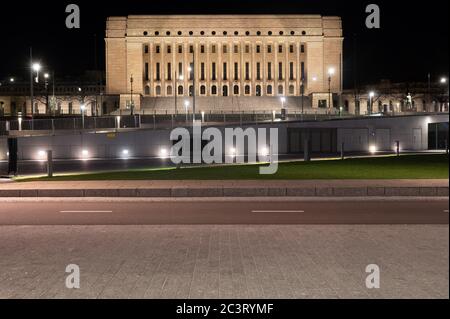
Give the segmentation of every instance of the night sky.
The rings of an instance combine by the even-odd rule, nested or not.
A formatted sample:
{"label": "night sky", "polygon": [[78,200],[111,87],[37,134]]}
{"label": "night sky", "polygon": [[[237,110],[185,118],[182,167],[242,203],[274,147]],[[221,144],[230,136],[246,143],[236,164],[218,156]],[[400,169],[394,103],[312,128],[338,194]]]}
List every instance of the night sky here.
{"label": "night sky", "polygon": [[[355,73],[354,44],[356,37],[357,67],[357,76],[360,85],[380,82],[380,78],[395,81],[426,81],[429,71],[434,79],[448,75],[448,42],[449,36],[448,19],[449,5],[447,0],[410,1],[400,0],[376,0],[368,1],[346,0],[323,1],[317,0],[259,0],[247,1],[223,0],[213,6],[206,1],[113,0],[67,1],[19,1],[3,0],[0,4],[1,27],[0,58],[0,81],[12,76],[26,78],[29,56],[29,47],[32,46],[35,59],[55,72],[57,76],[68,75],[76,76],[85,70],[94,68],[96,41],[99,68],[104,69],[104,33],[106,17],[113,15],[120,16],[131,14],[230,14],[234,13],[247,14],[316,14],[341,16],[343,20],[344,38],[344,86],[348,88],[353,86]],[[66,29],[65,24],[65,6],[71,3],[79,4],[81,11],[81,29]],[[381,29],[366,29],[365,24],[365,6],[371,3],[379,4],[381,11]]]}

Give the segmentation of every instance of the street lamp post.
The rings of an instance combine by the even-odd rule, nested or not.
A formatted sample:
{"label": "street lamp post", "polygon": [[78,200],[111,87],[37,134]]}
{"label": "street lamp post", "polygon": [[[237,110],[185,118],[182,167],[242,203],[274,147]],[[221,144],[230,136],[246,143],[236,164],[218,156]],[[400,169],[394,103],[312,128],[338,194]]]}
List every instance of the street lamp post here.
{"label": "street lamp post", "polygon": [[304,113],[304,80],[302,79],[300,87],[301,95],[301,110],[303,116]]}
{"label": "street lamp post", "polygon": [[82,129],[86,128],[85,127],[85,111],[86,107],[85,104],[81,104],[80,108],[82,116]]}
{"label": "street lamp post", "polygon": [[332,77],[334,74],[335,73],[335,69],[331,67],[331,68],[328,69],[328,84],[329,102],[330,106],[328,107],[332,108],[333,106],[332,98],[331,87],[331,81]]}
{"label": "street lamp post", "polygon": [[188,102],[190,101],[186,101],[184,102],[185,108],[186,124],[188,123],[188,108],[190,103]]}
{"label": "street lamp post", "polygon": [[195,80],[195,50],[193,50],[192,53],[192,63],[193,81],[193,93],[192,91],[193,99],[193,123],[195,123],[195,116],[196,112],[195,105],[196,85]]}
{"label": "street lamp post", "polygon": [[372,90],[370,93],[369,91],[369,115],[372,114],[373,110],[373,98],[375,94]]}
{"label": "street lamp post", "polygon": [[46,98],[46,108],[45,113],[48,114],[49,112],[49,100],[48,83],[49,75],[50,74],[46,73],[44,75],[45,83],[44,81],[45,86]]}

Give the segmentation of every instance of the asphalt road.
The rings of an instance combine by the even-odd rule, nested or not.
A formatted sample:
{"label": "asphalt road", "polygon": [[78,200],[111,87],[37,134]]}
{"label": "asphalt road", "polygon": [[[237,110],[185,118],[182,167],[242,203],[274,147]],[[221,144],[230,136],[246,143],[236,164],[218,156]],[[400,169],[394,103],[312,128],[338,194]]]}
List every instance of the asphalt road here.
{"label": "asphalt road", "polygon": [[448,224],[449,220],[448,207],[448,199],[437,200],[433,199],[414,199],[326,200],[305,200],[297,201],[281,199],[261,200],[256,199],[248,200],[237,199],[217,200],[212,199],[196,200],[175,200],[171,199],[155,200],[72,200],[56,199],[58,200],[10,201],[0,200],[0,225],[148,225],[231,224]]}

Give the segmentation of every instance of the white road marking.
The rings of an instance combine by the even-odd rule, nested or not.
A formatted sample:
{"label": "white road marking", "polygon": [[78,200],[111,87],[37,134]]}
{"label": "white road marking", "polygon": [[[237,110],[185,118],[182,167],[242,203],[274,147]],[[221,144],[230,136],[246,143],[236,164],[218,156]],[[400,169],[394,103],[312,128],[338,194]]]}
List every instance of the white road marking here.
{"label": "white road marking", "polygon": [[306,211],[300,210],[252,210],[252,213],[303,213]]}
{"label": "white road marking", "polygon": [[60,211],[60,213],[112,213],[112,211],[103,211],[97,210],[99,211],[90,210],[92,211],[86,210],[73,210],[71,211]]}

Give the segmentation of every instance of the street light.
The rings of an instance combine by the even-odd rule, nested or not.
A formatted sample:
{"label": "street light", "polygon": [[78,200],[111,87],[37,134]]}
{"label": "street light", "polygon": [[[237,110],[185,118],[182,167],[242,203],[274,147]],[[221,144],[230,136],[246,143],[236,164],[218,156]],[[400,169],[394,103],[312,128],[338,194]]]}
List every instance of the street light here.
{"label": "street light", "polygon": [[443,76],[440,80],[440,83],[443,84],[447,83],[447,79],[444,77]]}
{"label": "street light", "polygon": [[37,72],[36,73],[35,82],[38,83],[39,81],[39,72],[41,68],[41,65],[38,63],[33,63],[32,66],[33,71]]}
{"label": "street light", "polygon": [[331,86],[331,79],[332,77],[335,73],[335,69],[332,67],[331,66],[328,70],[328,84],[329,98],[330,108],[333,107],[332,99]]}
{"label": "street light", "polygon": [[10,79],[11,84],[12,83],[16,80],[12,77]]}
{"label": "street light", "polygon": [[370,91],[369,94],[369,114],[372,114],[373,108],[373,98],[375,94],[373,91]]}

